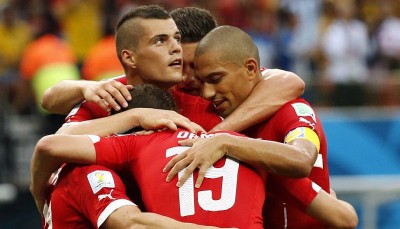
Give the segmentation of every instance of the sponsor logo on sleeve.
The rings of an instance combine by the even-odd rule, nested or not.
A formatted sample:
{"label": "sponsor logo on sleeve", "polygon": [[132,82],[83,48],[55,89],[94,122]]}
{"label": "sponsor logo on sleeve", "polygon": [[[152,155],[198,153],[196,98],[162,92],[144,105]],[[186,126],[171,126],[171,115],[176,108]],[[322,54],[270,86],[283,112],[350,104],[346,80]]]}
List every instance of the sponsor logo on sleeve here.
{"label": "sponsor logo on sleeve", "polygon": [[88,180],[94,194],[95,194],[104,187],[105,188],[115,188],[115,184],[111,172],[102,170],[97,170],[92,172],[87,175]]}
{"label": "sponsor logo on sleeve", "polygon": [[101,194],[98,196],[98,200],[100,201],[105,198],[109,198],[111,200],[116,200],[114,199],[116,198],[112,197],[112,193],[114,189],[112,189],[109,194]]}
{"label": "sponsor logo on sleeve", "polygon": [[302,117],[300,117],[299,120],[301,122],[307,123],[314,131],[315,128],[316,123],[315,125],[315,123],[308,120]]}
{"label": "sponsor logo on sleeve", "polygon": [[316,122],[315,114],[312,108],[309,106],[303,103],[296,103],[292,104],[292,108],[293,107],[295,111],[298,116],[302,116],[304,117],[309,116]]}

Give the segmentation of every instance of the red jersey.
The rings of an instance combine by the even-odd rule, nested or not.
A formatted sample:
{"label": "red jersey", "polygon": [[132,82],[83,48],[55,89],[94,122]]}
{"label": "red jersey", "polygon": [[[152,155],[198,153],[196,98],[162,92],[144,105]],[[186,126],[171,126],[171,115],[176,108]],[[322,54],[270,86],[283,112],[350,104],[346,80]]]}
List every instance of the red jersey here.
{"label": "red jersey", "polygon": [[[143,200],[146,210],[170,217],[180,221],[213,226],[247,228],[263,228],[262,210],[265,197],[265,187],[263,178],[252,169],[232,159],[226,158],[221,159],[207,171],[206,178],[200,188],[194,188],[194,182],[197,178],[197,173],[191,176],[180,189],[176,187],[177,177],[169,183],[165,181],[167,174],[162,172],[163,168],[172,157],[182,152],[189,147],[178,146],[178,140],[198,137],[197,135],[184,130],[180,129],[175,132],[165,131],[145,136],[126,135],[122,136],[103,138],[95,144],[97,159],[97,163],[122,172],[129,170],[140,187]],[[208,137],[208,134],[203,134],[199,137]]]}
{"label": "red jersey", "polygon": [[211,129],[222,121],[222,118],[213,111],[211,107],[210,102],[201,97],[197,96],[190,95],[180,91],[173,88],[171,91],[174,98],[179,108],[180,114],[190,119],[191,121],[199,124],[207,131],[211,130]]}
{"label": "red jersey", "polygon": [[[211,129],[216,125],[223,120],[210,109],[210,103],[206,100],[200,97],[187,94],[182,92],[175,89],[171,89],[171,92],[179,108],[180,114],[199,124],[207,131]],[[104,117],[109,116],[109,112],[106,111],[94,103],[86,102],[85,101],[75,107],[66,117],[66,123],[71,123],[100,118]],[[115,77],[109,80],[116,80],[124,84],[127,84],[125,76]]]}
{"label": "red jersey", "polygon": [[[95,144],[97,159],[97,163],[111,168],[116,171],[127,173],[128,169],[140,187],[144,204],[148,211],[158,213],[181,221],[225,227],[252,228],[262,228],[261,210],[265,196],[265,181],[245,164],[238,164],[235,160],[227,158],[221,159],[208,170],[202,185],[199,189],[194,189],[194,182],[197,178],[197,173],[193,174],[181,188],[174,186],[178,178],[174,178],[170,183],[165,182],[166,174],[161,171],[171,157],[185,151],[187,147],[179,146],[176,141],[199,136],[181,129],[176,132],[165,131],[150,135],[144,136],[127,135],[118,137],[100,138]],[[291,204],[301,209],[305,209],[318,193],[319,189],[314,187],[308,178],[300,179],[291,179],[283,177],[273,176],[278,184],[273,192],[278,192],[289,200]],[[213,134],[202,134],[200,137],[208,137]],[[291,188],[295,185],[300,189]]]}
{"label": "red jersey", "polygon": [[[248,136],[256,138],[260,138],[284,143],[286,138],[295,128],[303,127],[309,128],[305,131],[312,131],[316,133],[319,149],[319,153],[315,164],[308,178],[314,182],[327,192],[330,193],[329,173],[327,159],[327,141],[320,120],[308,102],[303,99],[299,98],[289,102],[284,105],[268,120],[245,131]],[[277,198],[268,195],[265,210],[265,224],[271,226],[270,228],[286,228],[285,225],[287,222],[287,228],[322,228],[323,226],[316,220],[299,211],[292,206],[287,204]],[[294,138],[307,138],[302,130],[306,128],[300,128],[298,132]]]}
{"label": "red jersey", "polygon": [[83,166],[78,166],[69,164],[64,167],[59,175],[58,179],[50,196],[50,200],[49,204],[45,206],[44,212],[43,229],[51,228],[64,229],[77,228],[99,228],[113,211],[123,206],[130,205],[134,205],[126,195],[125,187],[118,175],[109,169],[99,165]]}

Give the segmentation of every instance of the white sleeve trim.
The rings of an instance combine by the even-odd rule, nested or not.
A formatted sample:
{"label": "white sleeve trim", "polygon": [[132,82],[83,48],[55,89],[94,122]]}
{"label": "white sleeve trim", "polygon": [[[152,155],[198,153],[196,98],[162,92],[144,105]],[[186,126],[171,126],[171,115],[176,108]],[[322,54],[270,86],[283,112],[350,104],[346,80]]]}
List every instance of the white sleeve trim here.
{"label": "white sleeve trim", "polygon": [[67,122],[65,123],[61,126],[66,127],[74,125],[81,123],[79,122]]}
{"label": "white sleeve trim", "polygon": [[112,213],[116,210],[120,208],[120,207],[132,205],[133,206],[137,206],[137,205],[130,201],[125,199],[119,199],[110,203],[104,210],[100,215],[97,221],[97,227],[100,228],[100,227],[111,214]]}
{"label": "white sleeve trim", "polygon": [[99,136],[95,135],[87,135],[94,144],[100,141],[101,138]]}
{"label": "white sleeve trim", "polygon": [[313,166],[314,167],[318,167],[322,169],[323,169],[323,158],[322,154],[318,154],[317,158]]}
{"label": "white sleeve trim", "polygon": [[312,187],[315,192],[318,193],[320,192],[321,188],[319,185],[313,182],[312,183]]}

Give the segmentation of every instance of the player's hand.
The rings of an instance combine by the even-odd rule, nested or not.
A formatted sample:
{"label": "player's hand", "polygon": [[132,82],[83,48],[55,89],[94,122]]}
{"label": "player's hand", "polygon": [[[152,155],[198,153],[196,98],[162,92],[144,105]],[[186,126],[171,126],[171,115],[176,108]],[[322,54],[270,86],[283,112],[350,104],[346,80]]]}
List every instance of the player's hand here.
{"label": "player's hand", "polygon": [[192,146],[182,153],[176,156],[169,161],[163,170],[163,172],[169,172],[165,181],[170,182],[173,178],[173,177],[186,167],[187,167],[179,179],[176,185],[180,187],[184,184],[188,177],[193,173],[195,169],[199,169],[198,177],[195,184],[196,189],[200,187],[204,179],[206,172],[212,165],[226,154],[224,151],[223,146],[226,141],[226,134],[217,134],[210,138],[204,138],[190,139],[179,141],[179,144],[183,146]]}
{"label": "player's hand", "polygon": [[110,107],[117,111],[121,110],[121,107],[126,108],[128,105],[127,101],[129,101],[132,99],[129,91],[133,89],[133,85],[125,85],[117,81],[113,80],[109,80],[105,81],[87,81],[82,86],[81,90],[85,100],[96,103],[101,107],[106,110],[110,109]]}
{"label": "player's hand", "polygon": [[160,129],[167,128],[174,131],[177,130],[178,126],[186,129],[192,132],[205,132],[203,128],[199,125],[191,121],[187,118],[181,115],[174,111],[148,108],[136,108],[134,112],[139,112],[138,116],[139,118],[139,124],[143,129],[150,130],[155,130]]}

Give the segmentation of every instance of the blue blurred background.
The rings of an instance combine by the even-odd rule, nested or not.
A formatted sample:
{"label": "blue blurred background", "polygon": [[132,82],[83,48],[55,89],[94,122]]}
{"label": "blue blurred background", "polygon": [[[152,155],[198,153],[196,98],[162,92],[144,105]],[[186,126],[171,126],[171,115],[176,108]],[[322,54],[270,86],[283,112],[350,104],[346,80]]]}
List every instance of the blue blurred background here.
{"label": "blue blurred background", "polygon": [[360,221],[359,228],[399,228],[400,224],[400,148],[399,140],[400,122],[400,109],[385,109],[365,108],[339,109],[332,108],[320,110],[319,113],[322,117],[322,121],[327,134],[329,154],[329,165],[332,182],[332,188],[337,191],[338,197],[346,200],[353,204],[358,213]]}

